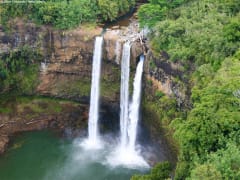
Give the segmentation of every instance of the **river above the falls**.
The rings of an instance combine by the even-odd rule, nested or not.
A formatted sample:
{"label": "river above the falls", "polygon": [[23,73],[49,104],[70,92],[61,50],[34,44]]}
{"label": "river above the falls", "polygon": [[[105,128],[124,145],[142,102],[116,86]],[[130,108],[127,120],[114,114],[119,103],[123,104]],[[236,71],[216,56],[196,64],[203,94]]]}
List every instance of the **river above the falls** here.
{"label": "river above the falls", "polygon": [[108,143],[112,145],[106,145],[105,148],[96,150],[89,150],[80,145],[82,140],[77,140],[62,138],[57,134],[51,131],[38,131],[36,132],[30,132],[22,133],[16,136],[5,154],[0,157],[0,174],[1,180],[52,180],[56,179],[61,180],[127,180],[134,174],[140,174],[148,172],[147,168],[138,167],[134,168],[128,168],[119,166],[113,167],[107,163],[107,156],[114,146],[114,143]]}

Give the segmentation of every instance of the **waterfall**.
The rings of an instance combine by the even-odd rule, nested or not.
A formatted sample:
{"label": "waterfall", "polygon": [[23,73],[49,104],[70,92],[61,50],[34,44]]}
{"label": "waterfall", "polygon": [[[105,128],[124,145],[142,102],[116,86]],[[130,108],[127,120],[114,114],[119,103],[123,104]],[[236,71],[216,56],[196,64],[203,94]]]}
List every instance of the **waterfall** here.
{"label": "waterfall", "polygon": [[92,71],[91,93],[90,102],[89,120],[88,123],[88,144],[93,148],[98,147],[99,145],[98,125],[99,102],[99,97],[100,79],[101,65],[102,51],[103,37],[96,37],[95,43],[93,60]]}
{"label": "waterfall", "polygon": [[131,47],[129,43],[128,42],[123,45],[122,59],[121,66],[121,85],[120,104],[120,122],[121,140],[121,147],[123,148],[127,146],[128,138],[127,132],[128,120],[128,115],[129,97],[129,74],[130,56],[130,51]]}
{"label": "waterfall", "polygon": [[144,56],[142,55],[139,62],[137,66],[133,87],[134,87],[133,95],[131,104],[129,107],[129,73],[130,55],[130,51],[131,45],[130,47],[129,43],[125,43],[123,47],[123,52],[121,66],[121,86],[120,107],[121,111],[120,113],[120,117],[121,139],[121,147],[126,149],[133,150],[135,149],[135,144],[137,133],[137,127],[139,116],[139,109],[141,101],[141,86],[143,67],[144,60]]}
{"label": "waterfall", "polygon": [[[148,165],[140,154],[140,149],[135,148],[135,144],[137,133],[137,125],[139,117],[139,111],[141,96],[141,84],[143,68],[144,56],[141,56],[140,60],[138,64],[134,81],[134,89],[132,101],[131,105],[129,108],[129,89],[130,57],[130,52],[131,46],[127,41],[123,46],[122,58],[121,65],[121,83],[120,106],[120,132],[121,130],[120,144],[116,148],[110,155],[107,160],[111,166],[125,166],[129,168],[134,168],[143,167],[148,168]],[[130,112],[129,109],[130,108]]]}
{"label": "waterfall", "polygon": [[129,121],[128,128],[128,133],[129,139],[128,148],[132,150],[136,149],[135,148],[135,145],[137,133],[137,127],[139,119],[139,111],[141,100],[141,92],[142,78],[144,59],[144,55],[142,55],[141,57],[140,55],[140,60],[137,66],[136,74],[135,75],[133,87],[134,87],[132,101],[130,105]]}

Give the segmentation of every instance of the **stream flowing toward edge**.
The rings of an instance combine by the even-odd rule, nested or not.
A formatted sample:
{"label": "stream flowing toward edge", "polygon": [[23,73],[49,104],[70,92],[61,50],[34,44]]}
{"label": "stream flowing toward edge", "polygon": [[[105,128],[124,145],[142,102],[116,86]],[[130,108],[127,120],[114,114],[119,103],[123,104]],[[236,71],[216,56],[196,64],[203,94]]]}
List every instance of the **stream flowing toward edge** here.
{"label": "stream flowing toward edge", "polygon": [[0,179],[3,180],[72,180],[128,180],[134,174],[145,173],[149,170],[138,167],[134,168],[128,168],[119,166],[115,167],[110,166],[107,162],[107,157],[110,151],[111,152],[115,145],[113,142],[106,144],[104,149],[92,150],[85,149],[80,145],[82,140],[68,140],[63,138],[59,138],[56,134],[50,131],[40,131],[36,132],[29,132],[23,133],[15,137],[12,144],[4,155],[0,157]]}

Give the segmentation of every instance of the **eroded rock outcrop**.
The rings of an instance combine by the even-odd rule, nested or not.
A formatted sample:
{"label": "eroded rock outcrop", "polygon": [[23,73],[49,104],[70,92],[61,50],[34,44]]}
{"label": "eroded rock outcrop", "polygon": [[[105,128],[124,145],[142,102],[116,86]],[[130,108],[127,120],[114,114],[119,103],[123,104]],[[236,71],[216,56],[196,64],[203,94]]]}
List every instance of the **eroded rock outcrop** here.
{"label": "eroded rock outcrop", "polygon": [[27,131],[40,130],[48,128],[53,128],[64,132],[67,128],[71,129],[72,134],[79,135],[80,130],[87,128],[88,110],[88,106],[67,101],[56,100],[36,98],[35,99],[27,98],[19,98],[15,101],[12,100],[4,103],[5,108],[9,109],[8,111],[0,113],[0,154],[4,152],[9,142],[9,138],[17,133]]}
{"label": "eroded rock outcrop", "polygon": [[148,85],[147,91],[151,91],[149,93],[153,93],[153,97],[156,91],[160,91],[169,96],[176,98],[179,107],[183,105],[188,106],[189,97],[188,94],[187,79],[185,79],[184,72],[186,73],[182,64],[178,63],[174,63],[170,61],[169,60],[168,54],[166,52],[162,52],[162,55],[159,57],[155,57],[151,51],[149,51],[147,55],[147,62],[145,62],[145,70],[144,68],[145,76],[145,80],[149,82]]}
{"label": "eroded rock outcrop", "polygon": [[[0,26],[0,54],[14,50],[16,50],[20,47],[26,45],[40,52],[43,56],[41,69],[38,80],[38,84],[34,94],[67,99],[88,103],[89,99],[91,84],[92,58],[93,56],[94,38],[102,33],[102,28],[97,28],[81,27],[73,30],[65,31],[58,31],[46,26],[39,27],[32,23],[27,23],[17,19],[10,24],[11,28],[11,32],[6,32]],[[131,70],[135,70],[136,63],[138,58],[144,51],[143,47],[138,38],[139,30],[137,22],[133,20],[128,27],[123,27],[119,26],[111,29],[107,29],[104,35],[103,61],[101,72],[101,107],[106,106],[100,111],[108,115],[110,111],[119,112],[120,82],[120,65],[123,43],[128,40],[132,42],[131,55]],[[51,127],[66,128],[67,126],[78,127],[85,126],[88,116],[88,109],[85,107],[63,106],[64,111],[47,114],[45,113],[40,113],[29,119],[25,119],[26,115],[32,114],[25,108],[23,114],[7,115],[0,114],[0,152],[4,150],[8,142],[8,136],[14,133]],[[168,95],[177,97],[179,104],[183,102],[185,98],[185,89],[181,84],[175,81],[177,77],[182,78],[181,65],[170,63],[167,59],[157,58],[152,55],[150,50],[145,61],[145,68],[144,75],[146,80],[145,83],[151,88],[145,88],[144,92],[154,94],[156,90],[161,91]],[[118,115],[116,112],[113,119],[111,117],[111,123],[116,125],[113,120],[117,120]],[[152,84],[147,84],[148,79]],[[83,119],[78,119],[78,117],[83,117]]]}
{"label": "eroded rock outcrop", "polygon": [[4,153],[6,148],[7,148],[7,145],[9,141],[9,138],[6,136],[0,136],[0,154]]}
{"label": "eroded rock outcrop", "polygon": [[[43,55],[41,73],[40,73],[38,85],[35,92],[40,95],[50,96],[87,101],[90,93],[92,62],[94,43],[95,37],[100,35],[102,33],[103,29],[99,27],[80,27],[73,30],[64,31],[54,30],[50,27],[46,26],[38,26],[32,23],[24,21],[20,19],[16,19],[10,22],[9,27],[10,31],[6,32],[2,26],[0,29],[0,54],[16,50],[21,47],[27,45],[28,47],[38,51]],[[107,31],[104,36],[103,59],[101,74],[102,82],[101,80],[102,99],[113,102],[119,100],[120,65],[122,45],[126,39],[126,34],[130,32],[129,27],[112,31]],[[132,66],[136,66],[136,59],[142,52],[141,46],[138,42],[134,42],[132,46]],[[132,29],[137,25],[133,22]],[[136,26],[135,31],[138,31]]]}
{"label": "eroded rock outcrop", "polygon": [[[84,102],[88,102],[90,93],[92,61],[95,36],[100,35],[104,30],[99,27],[80,27],[73,30],[64,31],[54,30],[50,27],[46,26],[38,26],[29,22],[25,22],[20,19],[16,19],[9,23],[10,32],[4,31],[3,27],[0,28],[0,54],[8,51],[16,50],[20,47],[26,45],[36,50],[40,51],[43,56],[41,72],[38,79],[38,86],[36,87],[35,94],[77,100]],[[141,33],[139,29],[137,20],[133,17],[128,20],[127,27],[121,24],[109,27],[105,29],[104,38],[103,59],[101,74],[101,97],[104,102],[118,102],[120,90],[120,65],[122,48],[125,41],[132,41],[131,56],[131,65],[133,70],[136,65],[138,57],[144,52],[143,46],[139,40]],[[151,82],[150,87],[145,90],[153,94],[156,90],[165,93],[166,95],[176,97],[179,105],[183,104],[187,98],[188,90],[184,84],[183,65],[176,63],[169,62],[167,52],[157,58],[152,54],[150,49],[146,57],[144,75],[147,81]]]}

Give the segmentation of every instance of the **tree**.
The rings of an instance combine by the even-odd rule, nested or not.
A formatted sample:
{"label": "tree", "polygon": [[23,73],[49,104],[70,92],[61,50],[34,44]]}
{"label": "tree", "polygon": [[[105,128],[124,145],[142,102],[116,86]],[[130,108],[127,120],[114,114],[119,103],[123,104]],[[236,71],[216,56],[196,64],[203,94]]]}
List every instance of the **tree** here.
{"label": "tree", "polygon": [[170,177],[171,167],[169,162],[161,162],[163,163],[159,163],[154,166],[151,171],[150,174],[146,175],[135,175],[130,179],[133,180],[165,180],[169,178]]}
{"label": "tree", "polygon": [[112,21],[113,20],[117,17],[119,8],[118,5],[117,1],[107,0],[98,0],[98,4],[103,20],[108,20]]}
{"label": "tree", "polygon": [[212,164],[205,164],[203,165],[197,165],[195,169],[193,170],[192,170],[190,179],[188,180],[192,179],[190,180],[222,180],[222,178],[221,173],[217,170],[216,169]]}

